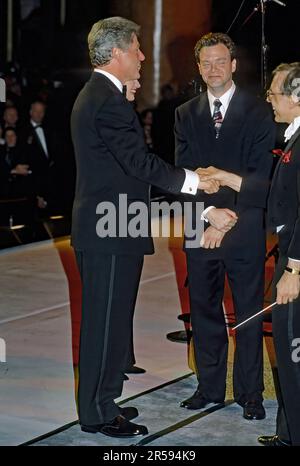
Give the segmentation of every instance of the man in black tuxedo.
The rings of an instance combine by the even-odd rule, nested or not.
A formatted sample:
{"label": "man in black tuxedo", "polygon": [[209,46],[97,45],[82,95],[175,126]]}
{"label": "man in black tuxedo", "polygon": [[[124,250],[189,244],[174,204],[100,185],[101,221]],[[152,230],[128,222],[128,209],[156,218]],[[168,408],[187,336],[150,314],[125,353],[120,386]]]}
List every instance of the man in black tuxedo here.
{"label": "man in black tuxedo", "polygon": [[[175,134],[177,166],[186,166],[193,169],[200,165],[203,179],[217,179],[221,184],[220,190],[214,194],[198,193],[196,200],[203,200],[205,209],[203,215],[208,223],[199,248],[186,250],[189,283],[191,314],[198,379],[198,388],[192,397],[182,402],[181,406],[190,409],[201,409],[211,402],[224,402],[226,385],[228,338],[222,303],[224,291],[225,272],[232,291],[236,320],[240,321],[263,307],[265,242],[264,213],[272,163],[272,150],[274,138],[274,125],[266,105],[233,84],[232,75],[236,69],[235,46],[231,39],[223,33],[211,33],[202,37],[195,46],[195,55],[201,76],[207,85],[207,91],[179,107],[176,112]],[[243,408],[243,416],[247,419],[263,419],[265,415],[263,404],[263,347],[262,320],[258,319],[236,333],[236,346],[233,373],[234,398]],[[234,228],[227,233],[219,221],[234,213],[238,216],[238,220]]]}
{"label": "man in black tuxedo", "polygon": [[55,146],[55,136],[52,130],[43,125],[46,111],[46,105],[40,101],[34,101],[31,105],[29,114],[31,119],[21,132],[21,139],[22,149],[26,152],[29,165],[32,172],[33,184],[33,188],[35,192],[37,200],[37,204],[40,209],[44,209],[52,199],[52,193],[56,189],[52,186],[51,179],[51,174],[54,168]]}
{"label": "man in black tuxedo", "polygon": [[300,62],[288,64],[281,64],[273,71],[273,78],[270,88],[267,92],[267,99],[272,104],[276,122],[284,122],[290,124],[285,132],[285,146],[284,151],[278,151],[281,156],[275,170],[272,182],[268,204],[268,217],[273,230],[277,230],[279,239],[279,259],[276,267],[274,281],[275,288],[274,293],[277,304],[272,313],[272,328],[277,362],[278,376],[274,379],[278,403],[276,435],[259,437],[259,442],[267,446],[300,445],[300,359],[299,355],[300,335],[300,181]]}
{"label": "man in black tuxedo", "polygon": [[[147,215],[148,233],[143,236],[130,236],[127,232],[132,215],[127,218],[125,210],[133,209],[137,200],[147,207],[149,203],[149,185],[153,184],[173,193],[183,192],[196,194],[198,188],[213,192],[218,191],[219,183],[203,184],[196,173],[170,166],[153,154],[147,153],[144,141],[143,132],[134,109],[122,93],[122,85],[130,80],[140,78],[141,63],[145,58],[139,47],[138,37],[139,27],[134,23],[123,18],[115,17],[102,20],[93,25],[88,37],[90,56],[94,71],[77,98],[72,111],[71,126],[77,169],[76,191],[73,209],[72,230],[72,240],[82,280],[83,294],[79,368],[79,420],[83,431],[93,433],[97,432],[116,437],[143,435],[147,434],[147,428],[129,421],[138,415],[136,408],[119,408],[114,400],[121,395],[133,313],[143,262],[143,255],[154,253]],[[109,231],[103,228],[103,214],[110,206],[114,208],[116,219],[124,218]],[[127,196],[127,204],[124,209],[119,203],[121,194]],[[235,221],[231,219],[225,223],[228,228],[234,225]]]}

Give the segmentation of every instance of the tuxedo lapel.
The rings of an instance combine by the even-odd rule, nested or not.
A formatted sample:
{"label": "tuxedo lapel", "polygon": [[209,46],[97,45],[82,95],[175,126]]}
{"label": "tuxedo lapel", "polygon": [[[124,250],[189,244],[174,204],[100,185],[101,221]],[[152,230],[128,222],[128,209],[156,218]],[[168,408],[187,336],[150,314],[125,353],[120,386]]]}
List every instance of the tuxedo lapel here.
{"label": "tuxedo lapel", "polygon": [[[290,139],[287,143],[284,149],[284,152],[288,152],[296,141],[300,135],[300,128],[299,128]],[[277,161],[277,163],[273,176],[274,180],[277,176],[279,171],[282,164],[281,159]]]}
{"label": "tuxedo lapel", "polygon": [[[277,187],[277,181],[276,181],[279,174],[279,172],[283,165],[280,158],[277,163],[273,176],[272,181],[269,198],[270,200],[273,196],[273,193],[276,191]],[[288,152],[296,141],[300,135],[300,128],[299,128],[287,143],[284,149],[284,152]]]}
{"label": "tuxedo lapel", "polygon": [[[43,153],[44,157],[48,159],[47,154],[46,154],[42,145],[39,137],[37,133],[37,131],[33,125],[31,125],[32,127],[32,134],[34,139],[36,143],[39,147],[41,152]],[[44,130],[45,141],[46,139],[46,143],[47,145],[47,141],[46,137],[45,132]]]}

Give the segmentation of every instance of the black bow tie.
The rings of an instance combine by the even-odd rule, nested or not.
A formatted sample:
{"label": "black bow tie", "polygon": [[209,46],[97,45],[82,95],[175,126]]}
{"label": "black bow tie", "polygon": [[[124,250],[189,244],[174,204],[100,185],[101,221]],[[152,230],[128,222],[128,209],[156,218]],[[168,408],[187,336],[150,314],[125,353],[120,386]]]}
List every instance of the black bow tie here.
{"label": "black bow tie", "polygon": [[126,98],[127,88],[127,86],[125,85],[123,85],[122,93],[125,98]]}
{"label": "black bow tie", "polygon": [[39,128],[43,128],[44,127],[40,124],[39,124],[35,126],[34,127],[35,130]]}

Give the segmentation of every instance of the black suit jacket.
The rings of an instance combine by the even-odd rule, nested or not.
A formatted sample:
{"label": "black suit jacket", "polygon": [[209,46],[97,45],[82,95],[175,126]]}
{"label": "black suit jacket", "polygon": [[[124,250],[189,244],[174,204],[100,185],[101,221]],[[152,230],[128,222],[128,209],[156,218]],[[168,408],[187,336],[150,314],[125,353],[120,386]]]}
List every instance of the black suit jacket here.
{"label": "black suit jacket", "polygon": [[76,195],[73,208],[72,231],[72,244],[77,249],[94,248],[104,253],[121,254],[149,254],[153,252],[153,245],[151,236],[134,238],[126,237],[112,237],[100,238],[96,232],[96,224],[100,217],[96,212],[98,204],[102,202],[109,202],[115,207],[116,218],[119,219],[119,194],[126,194],[128,199],[128,206],[135,201],[143,201],[148,207],[149,201],[149,183],[176,194],[181,190],[185,177],[184,171],[168,165],[155,155],[147,153],[142,130],[135,111],[115,85],[107,78],[101,74],[94,72],[76,99],[71,116],[71,128],[77,168]]}
{"label": "black suit jacket", "polygon": [[282,229],[279,233],[279,244],[281,252],[289,257],[300,260],[300,129],[298,129],[287,144],[284,150],[286,152],[291,151],[290,163],[284,163],[282,158],[278,163],[275,170],[272,182],[268,204],[268,217],[270,226],[273,228],[284,225]]}
{"label": "black suit jacket", "polygon": [[241,189],[239,193],[227,187],[221,187],[217,194],[209,195],[199,191],[195,201],[204,202],[204,208],[212,205],[218,208],[229,208],[236,212],[239,217],[236,226],[225,235],[220,248],[214,250],[198,249],[198,253],[216,256],[225,254],[247,256],[255,253],[262,254],[265,246],[264,227],[264,212],[269,186],[269,181],[272,164],[272,152],[275,135],[275,127],[268,106],[263,102],[242,90],[237,88],[229,104],[220,132],[219,138],[215,139],[215,133],[206,92],[180,106],[176,111],[175,131],[176,153],[176,165],[190,168],[214,166],[239,175],[243,178]]}
{"label": "black suit jacket", "polygon": [[51,178],[51,171],[54,167],[54,160],[56,151],[55,134],[51,129],[43,126],[44,134],[47,146],[48,156],[45,153],[39,138],[33,125],[30,123],[24,127],[21,133],[20,139],[21,139],[22,150],[26,156],[26,163],[28,163],[32,172],[33,190],[40,196],[48,200],[52,189],[50,178]]}

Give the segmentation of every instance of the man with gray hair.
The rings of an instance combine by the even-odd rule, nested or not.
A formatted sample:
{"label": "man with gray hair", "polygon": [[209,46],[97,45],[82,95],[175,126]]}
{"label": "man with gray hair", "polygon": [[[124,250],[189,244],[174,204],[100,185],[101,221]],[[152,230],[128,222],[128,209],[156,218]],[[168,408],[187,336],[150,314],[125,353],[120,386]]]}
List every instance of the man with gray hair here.
{"label": "man with gray hair", "polygon": [[[127,211],[134,209],[135,200],[149,206],[149,185],[152,184],[172,193],[182,192],[194,195],[198,189],[204,189],[208,192],[216,192],[219,187],[218,181],[202,183],[197,173],[168,165],[155,155],[147,152],[140,124],[133,108],[122,93],[122,87],[128,80],[139,79],[141,64],[145,59],[138,42],[139,26],[124,18],[114,17],[99,21],[93,25],[88,37],[90,57],[94,70],[91,77],[79,94],[74,105],[71,118],[71,126],[77,169],[77,178],[72,223],[72,241],[82,281],[82,317],[80,343],[78,404],[79,408],[79,420],[83,431],[93,433],[99,432],[112,437],[127,437],[147,434],[147,427],[129,422],[139,414],[135,408],[121,408],[113,401],[121,395],[133,314],[143,262],[144,255],[154,253],[151,232],[146,236],[129,237],[128,226],[131,217],[119,207],[120,193],[127,196]],[[113,231],[106,230],[99,232],[99,209],[105,203],[115,206],[115,223]],[[229,228],[236,223],[232,220],[223,225]]]}
{"label": "man with gray hair", "polygon": [[267,99],[272,105],[276,122],[288,123],[289,125],[285,132],[285,140],[286,144],[284,151],[278,150],[274,151],[280,158],[276,167],[272,182],[268,205],[268,214],[270,226],[278,232],[280,257],[276,266],[274,281],[274,298],[278,305],[272,313],[272,328],[279,376],[274,379],[278,403],[276,435],[259,437],[259,442],[266,446],[273,446],[300,445],[300,359],[299,355],[300,335],[300,187],[300,62],[288,64],[281,64],[273,72],[273,78],[270,88],[267,92]]}

